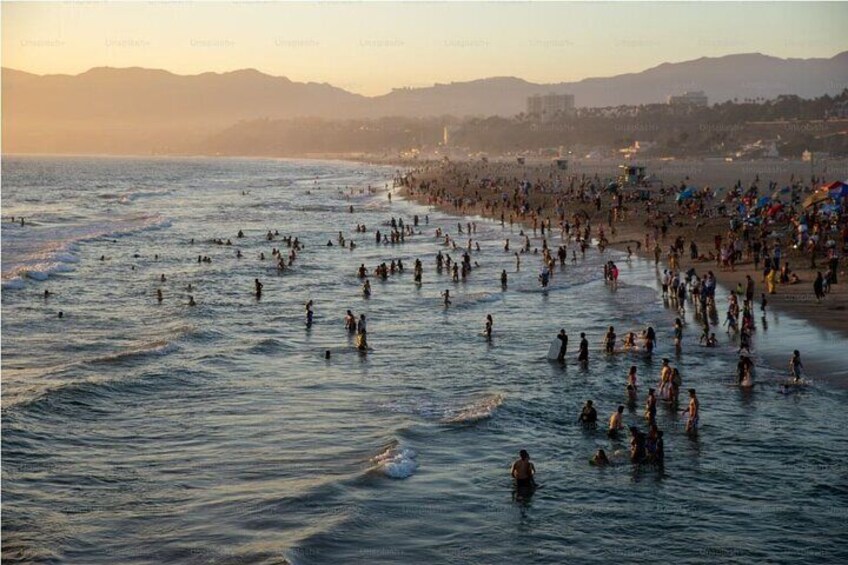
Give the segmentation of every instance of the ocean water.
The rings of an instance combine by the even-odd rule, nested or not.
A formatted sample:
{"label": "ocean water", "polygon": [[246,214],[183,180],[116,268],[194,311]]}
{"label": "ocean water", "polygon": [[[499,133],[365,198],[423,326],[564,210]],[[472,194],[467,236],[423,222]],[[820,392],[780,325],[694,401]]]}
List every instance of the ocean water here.
{"label": "ocean water", "polygon": [[[678,358],[671,347],[674,312],[660,299],[654,264],[591,251],[556,273],[547,292],[538,287],[539,258],[525,254],[519,272],[502,247],[505,237],[518,248],[518,230],[474,217],[481,251],[471,253],[478,266],[464,283],[436,273],[434,255],[444,247],[433,235],[438,226],[457,236],[460,219],[384,194],[395,169],[339,162],[219,159],[6,157],[2,164],[2,555],[10,563],[490,563],[723,562],[845,562],[848,557],[848,457],[844,340],[773,312],[754,337],[759,385],[749,393],[732,387],[736,347],[721,330],[719,349],[701,349],[689,306],[683,352]],[[663,355],[682,371],[684,389],[697,387],[702,413],[700,434],[690,439],[680,416],[661,404],[657,423],[665,432],[665,469],[635,468],[626,462],[627,444],[575,425],[582,403],[592,398],[604,422],[622,400],[628,366],[639,368],[640,402],[624,419],[643,428],[642,407],[647,387],[657,382]],[[599,345],[608,324],[622,334],[652,324],[661,340],[653,361],[634,354],[603,356]],[[529,449],[541,486],[530,499],[515,496],[507,470],[521,448]],[[264,238],[268,229],[299,237],[306,247],[290,270],[278,275],[270,259],[271,247],[287,247]],[[789,351],[802,348],[813,385],[791,396],[778,394]],[[394,217],[411,224],[414,213],[421,217],[420,234],[396,245],[376,245],[373,232]],[[401,257],[407,271],[373,283],[373,296],[363,299],[356,269]],[[357,354],[342,324],[346,309],[368,315],[370,354]],[[566,328],[573,344],[564,368],[544,358],[559,328]],[[617,290],[603,283],[601,265],[613,257],[622,269]],[[590,365],[584,370],[573,361],[581,330],[591,342]],[[618,455],[610,469],[593,468],[587,460],[599,446]],[[353,250],[325,246],[341,232],[359,245]],[[481,336],[486,314],[495,316],[492,343]],[[415,257],[424,262],[423,286],[412,284]],[[315,323],[305,327],[304,303],[315,302]],[[455,304],[445,310],[439,294],[449,287]],[[265,284],[261,300],[252,296],[255,277]],[[500,289],[501,268],[509,271],[509,288]],[[216,245],[213,238],[231,239],[233,246]]]}

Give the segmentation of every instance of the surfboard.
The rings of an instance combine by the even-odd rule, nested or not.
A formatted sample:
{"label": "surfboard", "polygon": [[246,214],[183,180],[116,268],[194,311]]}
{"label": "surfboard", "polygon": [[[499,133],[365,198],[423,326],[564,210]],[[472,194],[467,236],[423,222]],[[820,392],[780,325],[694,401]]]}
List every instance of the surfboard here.
{"label": "surfboard", "polygon": [[547,355],[547,359],[552,361],[556,361],[558,357],[560,349],[561,343],[562,343],[558,337],[553,339],[549,348]]}

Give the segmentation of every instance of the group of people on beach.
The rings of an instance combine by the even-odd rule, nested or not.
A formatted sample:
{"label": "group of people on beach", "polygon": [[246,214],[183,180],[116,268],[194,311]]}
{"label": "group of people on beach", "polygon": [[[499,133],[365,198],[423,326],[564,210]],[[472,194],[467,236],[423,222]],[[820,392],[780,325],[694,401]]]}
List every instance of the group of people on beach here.
{"label": "group of people on beach", "polygon": [[[679,312],[673,326],[675,352],[680,356],[684,342],[686,303],[693,304],[695,321],[702,326],[699,344],[712,349],[720,345],[714,328],[719,325],[716,300],[717,277],[711,269],[700,275],[693,266],[715,262],[716,272],[733,272],[745,259],[763,267],[762,281],[764,288],[759,307],[764,325],[768,294],[776,294],[778,284],[798,284],[799,276],[789,268],[780,240],[772,237],[781,222],[794,223],[813,263],[822,244],[828,245],[828,273],[818,273],[812,287],[818,301],[825,298],[828,284],[835,284],[840,246],[848,242],[848,228],[840,215],[830,215],[826,221],[816,210],[788,210],[781,216],[755,214],[755,220],[744,220],[727,211],[744,200],[748,206],[760,193],[759,178],[745,192],[740,181],[721,202],[709,187],[697,192],[692,200],[680,197],[678,211],[661,209],[664,197],[682,193],[686,185],[661,190],[660,206],[652,199],[640,203],[632,194],[614,190],[610,199],[605,197],[604,182],[597,176],[564,178],[556,171],[534,181],[506,176],[507,167],[496,165],[456,165],[448,163],[439,165],[438,174],[423,175],[419,183],[410,176],[408,191],[420,200],[463,214],[481,213],[500,220],[502,226],[519,221],[532,228],[534,238],[540,226],[544,249],[556,216],[563,243],[555,254],[563,267],[567,256],[566,245],[575,238],[584,256],[594,234],[600,253],[610,244],[602,227],[592,230],[592,215],[601,212],[604,202],[609,202],[607,223],[614,236],[616,223],[633,215],[633,209],[644,204],[646,225],[654,231],[645,234],[645,241],[635,240],[637,251],[653,251],[656,265],[665,254],[666,267],[660,277],[662,296]],[[755,280],[749,275],[728,298],[725,320],[728,340],[737,341],[740,360],[736,383],[748,387],[753,381],[753,335],[756,329],[754,298],[756,294]],[[656,455],[657,438],[662,438],[662,431],[655,429],[656,402],[677,403],[682,381],[679,371],[664,358],[658,386],[648,391],[646,403],[647,434],[631,428],[631,461],[662,461],[665,454]],[[716,234],[715,249],[704,254],[695,238],[703,235],[697,229],[721,217],[728,217],[730,228],[726,234]],[[510,471],[519,487],[532,483],[535,468],[524,449]],[[690,388],[685,431],[692,434],[698,429],[700,406],[696,391]],[[688,242],[682,235],[671,239],[671,230],[685,225],[686,219],[698,221],[695,234]],[[650,356],[656,344],[656,333],[650,327],[642,332],[641,350]],[[603,337],[603,350],[608,354],[616,352],[617,335],[611,326]],[[560,345],[556,360],[564,364],[568,348],[568,336],[563,328],[557,336]],[[553,273],[548,253],[544,253],[540,284],[546,287]],[[593,425],[598,415],[589,401],[580,416],[581,424]],[[614,285],[619,277],[617,268],[611,260],[604,267],[604,279]],[[622,350],[639,350],[635,331],[625,332]],[[610,417],[610,426],[617,432],[625,429],[621,420],[624,404]],[[626,386],[627,404],[636,404],[635,371]],[[588,342],[583,331],[577,359],[582,365],[588,361]],[[792,375],[800,374],[800,354],[796,351],[790,364]],[[602,449],[592,460],[602,465],[609,461]],[[529,252],[530,240],[522,230],[522,252]],[[687,242],[692,268],[683,266]],[[825,232],[840,243],[825,243]],[[504,242],[504,251],[510,252],[510,240]],[[634,252],[627,244],[627,260]],[[520,266],[520,256],[516,253],[516,267]],[[506,276],[502,276],[502,288],[506,287]],[[662,250],[669,239],[667,254]],[[769,194],[777,187],[769,185]],[[815,231],[816,238],[806,237]]]}

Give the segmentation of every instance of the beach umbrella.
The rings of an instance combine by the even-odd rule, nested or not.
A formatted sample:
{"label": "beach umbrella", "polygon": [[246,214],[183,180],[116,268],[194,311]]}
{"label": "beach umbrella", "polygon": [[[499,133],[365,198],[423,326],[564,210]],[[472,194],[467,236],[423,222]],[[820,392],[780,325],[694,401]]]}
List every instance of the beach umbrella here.
{"label": "beach umbrella", "polygon": [[838,200],[844,198],[848,195],[848,184],[839,182],[841,183],[830,183],[833,185],[839,185],[828,189],[828,192],[831,198]]}
{"label": "beach umbrella", "polygon": [[805,199],[803,203],[803,208],[808,208],[828,200],[831,198],[830,194],[826,191],[817,191],[812,194]]}
{"label": "beach umbrella", "polygon": [[757,208],[765,207],[767,205],[771,203],[772,199],[772,198],[767,196],[759,197],[756,207]]}
{"label": "beach umbrella", "polygon": [[693,198],[694,196],[695,189],[690,187],[678,194],[676,201],[679,202]]}

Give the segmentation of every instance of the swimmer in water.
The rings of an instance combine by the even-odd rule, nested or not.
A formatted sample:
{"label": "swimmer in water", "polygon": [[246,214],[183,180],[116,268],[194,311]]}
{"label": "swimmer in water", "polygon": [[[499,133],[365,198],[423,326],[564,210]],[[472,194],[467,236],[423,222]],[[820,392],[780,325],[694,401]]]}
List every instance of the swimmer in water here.
{"label": "swimmer in water", "polygon": [[306,315],[306,323],[307,327],[312,327],[314,313],[313,312],[313,300],[309,300],[305,305]]}
{"label": "swimmer in water", "polygon": [[676,318],[674,324],[675,347],[678,352],[680,351],[682,346],[683,328],[682,322],[680,318]]}
{"label": "swimmer in water", "polygon": [[646,456],[646,437],[644,433],[639,431],[637,427],[631,425],[630,429],[631,437],[630,447],[631,457],[631,463],[642,463]]}
{"label": "swimmer in water", "polygon": [[592,463],[596,466],[606,466],[610,464],[610,462],[603,448],[599,448],[595,454],[592,459]]}
{"label": "swimmer in water", "polygon": [[501,275],[500,279],[501,281],[501,285],[502,289],[506,289],[508,280],[507,273],[505,269],[503,269]]}
{"label": "swimmer in water", "polygon": [[591,400],[587,400],[578,419],[578,423],[587,428],[595,428],[597,425],[597,410],[593,407],[593,403]]}
{"label": "swimmer in water", "polygon": [[356,319],[354,315],[351,310],[347,310],[347,313],[344,320],[345,322],[345,327],[350,333],[354,333],[356,330]]}
{"label": "swimmer in water", "polygon": [[448,290],[447,288],[442,294],[442,296],[444,300],[444,306],[447,307],[451,305],[450,294],[449,288]]}
{"label": "swimmer in water", "polygon": [[485,335],[488,341],[491,341],[492,337],[493,323],[493,318],[491,314],[487,314],[485,325]]}
{"label": "swimmer in water", "polygon": [[699,401],[696,395],[696,389],[688,389],[690,399],[688,407],[683,413],[688,413],[688,417],[686,425],[686,432],[689,434],[693,434],[697,433],[699,422]]}
{"label": "swimmer in water", "polygon": [[609,326],[609,328],[605,336],[605,350],[608,355],[614,353],[614,349],[616,340],[616,334],[613,326]]}
{"label": "swimmer in water", "polygon": [[584,365],[588,364],[588,341],[584,332],[580,334],[581,340],[579,347],[578,358],[579,362]]}
{"label": "swimmer in water", "polygon": [[357,336],[356,342],[357,340],[356,346],[359,351],[364,352],[368,350],[367,335],[365,332],[360,332]]}
{"label": "swimmer in water", "polygon": [[657,405],[657,399],[655,393],[655,389],[650,388],[647,396],[644,415],[649,424],[654,423],[656,419]]}
{"label": "swimmer in water", "polygon": [[371,288],[370,281],[366,279],[363,286],[363,294],[365,298],[369,298],[371,295]]}
{"label": "swimmer in water", "polygon": [[161,289],[157,289],[157,299],[160,304],[163,300],[163,294]]}
{"label": "swimmer in water", "polygon": [[608,432],[608,436],[611,438],[617,438],[620,431],[624,429],[623,420],[624,405],[619,405],[616,411],[609,417]]}
{"label": "swimmer in water", "polygon": [[557,358],[557,362],[564,363],[566,352],[567,354],[568,337],[564,329],[561,329],[557,337],[560,341],[560,347]]}
{"label": "swimmer in water", "polygon": [[637,395],[637,390],[634,385],[628,384],[626,388],[628,399],[628,404],[631,408],[635,407],[637,400],[638,400]]}
{"label": "swimmer in water", "polygon": [[794,350],[791,358],[789,362],[790,375],[795,383],[800,382],[801,378],[801,372],[803,369],[803,365],[801,361],[800,354],[799,350]]}
{"label": "swimmer in water", "polygon": [[194,297],[190,295],[188,305],[191,306],[196,306],[196,303]]}
{"label": "swimmer in water", "polygon": [[256,278],[255,281],[255,295],[257,299],[261,298],[263,286],[265,286],[260,282],[258,278]]}
{"label": "swimmer in water", "polygon": [[535,473],[535,466],[530,460],[528,452],[522,448],[519,454],[519,459],[514,462],[511,468],[511,475],[515,482],[516,487],[520,489],[533,489],[536,485],[534,477]]}

